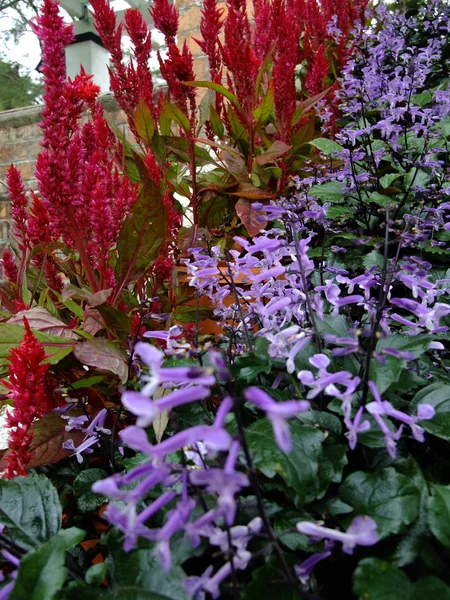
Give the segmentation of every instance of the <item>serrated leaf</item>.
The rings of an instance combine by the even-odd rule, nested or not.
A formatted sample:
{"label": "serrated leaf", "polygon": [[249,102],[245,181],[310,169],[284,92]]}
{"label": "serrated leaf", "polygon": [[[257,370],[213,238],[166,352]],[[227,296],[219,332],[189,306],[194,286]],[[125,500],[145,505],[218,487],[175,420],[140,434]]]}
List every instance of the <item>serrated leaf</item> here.
{"label": "serrated leaf", "polygon": [[294,489],[301,502],[309,502],[316,497],[318,490],[318,472],[323,436],[322,432],[316,429],[304,426],[298,421],[293,419],[289,421],[293,447],[289,454],[284,454],[278,447],[275,441],[272,427],[268,419],[261,419],[251,425],[247,430],[247,438],[249,447],[253,457],[255,467],[271,479],[278,474],[286,483],[290,487]]}
{"label": "serrated leaf", "polygon": [[450,385],[444,385],[441,383],[434,383],[424,388],[417,393],[413,399],[411,405],[412,409],[417,409],[418,404],[430,404],[435,409],[436,413],[432,420],[423,420],[419,423],[426,431],[436,436],[446,440],[450,440]]}
{"label": "serrated leaf", "polygon": [[34,548],[50,539],[57,533],[61,526],[62,510],[57,491],[52,484],[45,476],[33,474],[26,477],[16,477],[10,480],[0,479],[0,522],[7,527],[9,535],[22,547],[28,549]]}
{"label": "serrated leaf", "polygon": [[324,201],[329,202],[337,202],[341,201],[343,197],[342,189],[343,183],[335,181],[331,181],[325,183],[312,186],[309,191],[309,195]]}
{"label": "serrated leaf", "polygon": [[345,149],[341,145],[330,139],[324,138],[318,138],[309,142],[309,144],[320,150],[322,152],[327,155],[331,155],[337,152],[341,152]]}
{"label": "serrated leaf", "polygon": [[96,481],[104,479],[107,477],[107,473],[101,469],[95,468],[83,470],[74,480],[73,487],[74,496],[78,507],[81,512],[88,512],[93,511],[106,501],[106,498],[92,491],[92,486]]}
{"label": "serrated leaf", "polygon": [[377,523],[377,532],[380,537],[385,537],[390,534],[396,534],[400,532],[417,518],[419,510],[420,496],[420,491],[412,480],[408,477],[398,473],[391,467],[372,473],[358,471],[349,475],[342,485],[339,491],[339,499],[353,507],[357,515],[366,515],[372,517]]}
{"label": "serrated leaf", "polygon": [[114,343],[103,339],[96,339],[87,341],[77,344],[74,348],[74,355],[82,364],[111,372],[118,376],[122,383],[126,383],[128,376],[128,364],[126,356]]}

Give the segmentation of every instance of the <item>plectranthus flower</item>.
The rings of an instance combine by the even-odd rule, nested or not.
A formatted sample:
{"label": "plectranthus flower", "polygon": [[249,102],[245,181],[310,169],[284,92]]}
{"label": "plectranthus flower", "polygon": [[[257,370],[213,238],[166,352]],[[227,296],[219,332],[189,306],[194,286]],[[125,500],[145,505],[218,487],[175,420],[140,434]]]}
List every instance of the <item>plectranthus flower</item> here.
{"label": "plectranthus flower", "polygon": [[424,430],[417,423],[422,420],[431,420],[435,415],[435,411],[434,407],[428,404],[420,404],[417,409],[417,416],[405,414],[404,412],[394,408],[390,402],[382,399],[373,381],[369,381],[369,387],[375,400],[366,405],[366,410],[380,423],[382,417],[390,417],[410,427],[412,432],[413,438],[420,442],[424,442]]}
{"label": "plectranthus flower", "polygon": [[351,386],[353,382],[353,378],[350,372],[344,371],[340,371],[336,373],[330,373],[327,369],[331,362],[329,358],[323,354],[317,354],[309,359],[310,364],[318,369],[318,377],[316,378],[312,372],[308,370],[302,370],[298,373],[298,377],[302,384],[310,388],[307,394],[307,399],[312,399],[322,392],[334,394],[335,390],[338,385],[347,388]]}
{"label": "plectranthus flower", "polygon": [[302,583],[306,583],[310,579],[312,571],[316,565],[330,556],[331,556],[335,541],[327,541],[323,552],[315,553],[311,555],[306,559],[299,564],[294,567],[296,575]]}
{"label": "plectranthus flower", "polygon": [[307,521],[297,523],[296,528],[298,532],[317,540],[327,539],[328,540],[342,543],[342,548],[345,553],[352,554],[357,545],[366,546],[370,546],[376,544],[379,539],[377,533],[377,524],[373,519],[367,516],[359,516],[354,518],[349,528],[344,532],[329,528]]}
{"label": "plectranthus flower", "polygon": [[280,402],[276,402],[264,391],[256,387],[251,387],[246,389],[244,393],[245,397],[248,401],[253,403],[265,413],[272,425],[275,438],[277,444],[282,451],[288,453],[292,450],[292,441],[289,428],[286,419],[291,418],[300,413],[309,410],[310,403],[302,400],[298,401],[294,400]]}

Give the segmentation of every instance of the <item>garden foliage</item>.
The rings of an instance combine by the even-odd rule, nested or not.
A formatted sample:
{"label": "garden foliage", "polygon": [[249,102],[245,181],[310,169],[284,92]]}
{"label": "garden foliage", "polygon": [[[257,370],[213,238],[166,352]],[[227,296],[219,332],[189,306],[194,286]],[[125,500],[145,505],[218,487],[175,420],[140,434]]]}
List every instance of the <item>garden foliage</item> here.
{"label": "garden foliage", "polygon": [[[178,16],[173,5],[157,0],[151,10],[155,24],[165,35],[169,54],[159,62],[168,89],[156,99],[147,63],[152,40],[138,11],[130,10],[124,22],[135,48],[135,60],[125,65],[113,13],[103,0],[92,2],[99,31],[112,57],[111,86],[137,140],[116,139],[96,101],[98,91],[83,73],[73,82],[62,81],[62,50],[70,35],[51,0],[46,0],[36,28],[43,40],[47,67],[43,151],[36,167],[40,189],[29,204],[16,169],[9,171],[19,263],[7,252],[2,261],[10,283],[1,289],[6,321],[0,325],[12,444],[1,460],[6,477],[0,483],[0,532],[5,580],[0,597],[161,599],[254,598],[306,599],[450,597],[450,580],[445,567],[450,547],[448,449],[450,434],[449,336],[450,316],[448,263],[450,232],[448,41],[450,8],[439,0],[411,9],[366,8],[353,2],[348,12],[327,2],[313,15],[311,3],[255,2],[255,26],[251,27],[243,5],[230,1],[225,16],[214,2],[204,1],[201,44],[210,61],[211,81],[195,83],[189,51],[175,46]],[[206,316],[213,317],[221,333],[207,336],[201,326]],[[190,226],[180,230],[183,209],[174,196],[187,198]],[[208,88],[197,112],[194,87]],[[82,121],[83,105],[89,108],[88,121]],[[65,93],[55,94],[55,80]]]}

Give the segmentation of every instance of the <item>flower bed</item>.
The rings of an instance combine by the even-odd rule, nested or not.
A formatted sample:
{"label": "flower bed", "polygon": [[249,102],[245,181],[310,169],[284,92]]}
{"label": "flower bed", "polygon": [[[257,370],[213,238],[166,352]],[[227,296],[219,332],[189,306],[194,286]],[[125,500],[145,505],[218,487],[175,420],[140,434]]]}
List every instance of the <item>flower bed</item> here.
{"label": "flower bed", "polygon": [[[1,459],[0,514],[4,582],[0,597],[161,599],[256,598],[305,599],[450,597],[448,572],[450,493],[447,458],[450,435],[449,336],[449,155],[450,121],[448,4],[438,1],[400,10],[380,5],[375,11],[353,1],[344,10],[324,1],[317,13],[311,4],[255,2],[255,27],[251,29],[245,6],[231,1],[225,17],[214,2],[204,1],[201,43],[211,65],[211,82],[194,82],[189,51],[175,46],[178,16],[172,4],[156,0],[153,21],[166,37],[169,57],[160,59],[169,94],[155,101],[147,63],[152,40],[138,11],[130,10],[124,22],[134,44],[135,60],[126,65],[112,11],[103,0],[93,2],[99,31],[112,56],[112,88],[127,115],[137,144],[115,138],[96,103],[97,91],[84,73],[74,82],[63,81],[63,48],[70,35],[51,0],[46,0],[36,26],[44,45],[46,96],[43,151],[38,162],[39,194],[29,199],[13,166],[7,176],[14,216],[13,249],[2,258],[9,281],[1,290],[5,318],[0,327],[10,446]],[[195,105],[194,86],[209,88],[198,112]],[[205,334],[199,324],[213,319],[216,328]],[[184,216],[177,195],[185,195],[190,208]],[[85,107],[91,112],[86,123],[80,121]],[[225,43],[218,43],[223,20]]]}

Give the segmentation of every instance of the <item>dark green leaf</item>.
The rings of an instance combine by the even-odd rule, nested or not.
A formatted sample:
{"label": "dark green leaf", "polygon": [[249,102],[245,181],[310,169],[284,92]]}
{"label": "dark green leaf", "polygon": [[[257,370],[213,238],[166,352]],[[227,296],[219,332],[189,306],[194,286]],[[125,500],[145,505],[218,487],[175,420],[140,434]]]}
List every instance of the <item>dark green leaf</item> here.
{"label": "dark green leaf", "polygon": [[14,588],[9,598],[13,600],[52,600],[65,583],[67,572],[65,565],[65,552],[83,539],[85,534],[82,530],[75,528],[67,530],[62,530],[38,549],[30,552],[22,559]]}
{"label": "dark green leaf", "polygon": [[428,519],[430,528],[435,537],[446,547],[450,547],[450,486],[436,485],[432,485],[432,496],[429,500],[428,511]]}
{"label": "dark green leaf", "polygon": [[190,123],[188,117],[179,109],[177,105],[166,99],[162,99],[162,109],[165,115],[171,119],[179,125],[186,133],[190,133]]}
{"label": "dark green leaf", "polygon": [[286,584],[278,568],[273,565],[266,565],[257,569],[252,572],[252,582],[243,589],[242,600],[299,600],[299,595],[296,590]]}
{"label": "dark green leaf", "polygon": [[398,473],[392,468],[388,468],[372,473],[366,473],[361,471],[355,472],[348,476],[341,487],[339,493],[339,498],[344,502],[352,506],[358,515],[366,515],[373,518],[377,523],[378,527],[377,531],[380,537],[398,533],[417,518],[419,510],[420,491],[411,478]]}
{"label": "dark green leaf", "polygon": [[450,600],[450,587],[436,577],[432,576],[428,576],[421,579],[415,583],[410,600],[426,600],[430,599],[439,600]]}
{"label": "dark green leaf", "polygon": [[[46,362],[53,365],[58,363],[73,350],[74,341],[67,338],[50,335],[40,331],[33,331],[34,335],[43,344],[45,352],[50,355]],[[9,356],[11,349],[16,347],[22,342],[24,334],[24,328],[20,325],[11,325],[4,323],[0,323],[0,363],[6,364],[6,357]]]}
{"label": "dark green leaf", "polygon": [[346,455],[348,450],[348,446],[335,442],[323,444],[322,451],[322,455],[320,458],[318,475],[320,488],[318,498],[323,497],[330,483],[341,483],[343,470],[348,461]]}
{"label": "dark green leaf", "polygon": [[0,479],[0,522],[6,526],[9,534],[18,544],[27,549],[34,548],[45,542],[54,536],[60,528],[61,524],[62,511],[57,491],[48,479],[41,475],[33,474],[27,477],[17,477],[11,480]]}
{"label": "dark green leaf", "polygon": [[450,439],[450,385],[444,385],[440,383],[434,383],[419,391],[415,396],[412,402],[412,407],[416,408],[420,404],[430,404],[435,409],[436,413],[432,420],[424,420],[420,423],[423,428],[430,433],[436,436],[446,440]]}
{"label": "dark green leaf", "polygon": [[233,104],[238,108],[240,108],[239,102],[236,96],[225,88],[225,87],[220,84],[207,81],[194,81],[192,82],[181,82],[185,85],[193,87],[198,87],[207,88],[212,90],[226,97]]}
{"label": "dark green leaf", "polygon": [[410,599],[411,588],[411,584],[406,575],[399,569],[393,565],[376,558],[368,558],[359,562],[358,566],[353,577],[353,590],[360,600],[405,600]]}
{"label": "dark green leaf", "polygon": [[80,511],[85,512],[93,511],[106,501],[104,497],[91,491],[92,486],[94,482],[107,478],[107,473],[101,469],[95,468],[82,471],[75,479],[73,485],[73,490],[77,505]]}
{"label": "dark green leaf", "polygon": [[87,571],[85,577],[86,583],[95,587],[99,586],[102,582],[106,574],[107,569],[107,565],[103,562],[104,563],[93,564]]}
{"label": "dark green leaf", "polygon": [[342,188],[343,184],[339,182],[335,181],[331,181],[321,184],[312,186],[309,191],[309,195],[317,198],[322,200],[326,202],[340,202],[343,197]]}
{"label": "dark green leaf", "polygon": [[150,179],[146,178],[143,183],[137,199],[133,205],[131,213],[125,221],[120,232],[117,244],[118,254],[118,259],[115,271],[119,281],[127,283],[144,274],[157,256],[165,236],[166,210],[160,190]]}
{"label": "dark green leaf", "polygon": [[289,421],[293,445],[292,451],[288,454],[284,454],[278,447],[275,441],[272,427],[269,421],[265,419],[261,419],[250,426],[247,431],[248,444],[253,456],[255,467],[271,479],[278,474],[287,484],[295,490],[301,502],[309,502],[316,497],[318,490],[318,470],[323,438],[323,433],[314,428],[304,426],[297,420]]}

